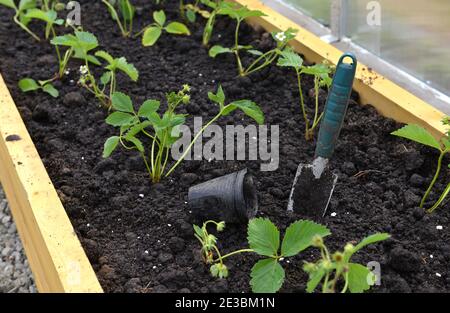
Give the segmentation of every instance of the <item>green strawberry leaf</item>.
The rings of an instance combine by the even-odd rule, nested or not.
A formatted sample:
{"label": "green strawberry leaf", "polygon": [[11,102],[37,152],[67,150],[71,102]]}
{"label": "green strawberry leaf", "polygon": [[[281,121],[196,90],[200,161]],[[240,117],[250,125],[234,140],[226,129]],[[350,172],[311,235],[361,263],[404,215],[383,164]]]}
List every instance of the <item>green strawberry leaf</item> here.
{"label": "green strawberry leaf", "polygon": [[129,96],[123,93],[119,92],[114,92],[112,96],[111,95],[111,100],[113,108],[119,111],[131,113],[135,112],[134,111],[131,99]]}
{"label": "green strawberry leaf", "polygon": [[161,35],[162,30],[161,29],[159,26],[153,26],[149,27],[145,30],[142,38],[142,42],[143,46],[153,46],[159,38]]}
{"label": "green strawberry leaf", "polygon": [[160,103],[160,101],[154,100],[146,100],[141,106],[139,109],[138,114],[138,116],[143,117],[148,117],[159,109]]}
{"label": "green strawberry leaf", "polygon": [[254,293],[274,293],[278,291],[281,287],[284,281],[285,275],[285,271],[276,259],[264,259],[258,261],[253,267],[251,271],[251,279],[250,284]]}
{"label": "green strawberry leaf", "polygon": [[118,145],[119,141],[119,137],[117,136],[111,136],[113,137],[109,137],[105,142],[103,152],[103,158],[108,158],[116,148]]}
{"label": "green strawberry leaf", "polygon": [[248,116],[255,120],[260,125],[264,123],[264,114],[259,106],[255,103],[249,100],[239,100],[231,103],[230,104],[240,109]]}
{"label": "green strawberry leaf", "polygon": [[302,220],[292,223],[286,230],[286,232],[282,242],[281,253],[283,257],[293,256],[311,246],[312,240],[315,235],[323,237],[327,236],[331,234],[330,230],[324,226],[308,220]]}
{"label": "green strawberry leaf", "polygon": [[47,83],[42,87],[43,91],[51,95],[52,97],[57,98],[59,96],[59,92],[51,83]]}
{"label": "green strawberry leaf", "polygon": [[165,29],[168,33],[182,35],[190,35],[190,32],[186,25],[183,24],[179,22],[170,22],[165,28]]}
{"label": "green strawberry leaf", "polygon": [[25,92],[37,90],[41,88],[35,80],[30,78],[24,78],[19,81],[18,85],[22,92]]}
{"label": "green strawberry leaf", "polygon": [[362,265],[354,263],[350,263],[348,273],[348,286],[349,290],[353,293],[361,293],[369,289],[373,286],[376,280],[376,276],[366,267]]}
{"label": "green strawberry leaf", "polygon": [[230,53],[233,51],[229,48],[226,48],[219,45],[214,45],[214,46],[210,48],[209,52],[209,56],[215,58],[217,55],[225,53]]}
{"label": "green strawberry leaf", "polygon": [[434,136],[422,127],[414,124],[409,124],[391,133],[391,134],[396,136],[401,137],[432,147],[439,150],[441,149],[440,143],[433,137]]}
{"label": "green strawberry leaf", "polygon": [[105,122],[110,125],[115,126],[119,126],[128,125],[132,123],[134,121],[135,117],[132,115],[128,113],[122,112],[117,111],[112,113],[106,118]]}
{"label": "green strawberry leaf", "polygon": [[158,10],[160,11],[154,11],[153,14],[153,18],[157,24],[159,24],[161,27],[164,26],[164,25],[166,21],[166,16],[164,11],[162,10]]}
{"label": "green strawberry leaf", "polygon": [[264,256],[275,256],[277,255],[280,243],[280,235],[279,231],[275,225],[267,218],[256,218],[249,221],[248,228],[248,234],[247,238],[249,243],[250,248],[254,250],[257,253]]}

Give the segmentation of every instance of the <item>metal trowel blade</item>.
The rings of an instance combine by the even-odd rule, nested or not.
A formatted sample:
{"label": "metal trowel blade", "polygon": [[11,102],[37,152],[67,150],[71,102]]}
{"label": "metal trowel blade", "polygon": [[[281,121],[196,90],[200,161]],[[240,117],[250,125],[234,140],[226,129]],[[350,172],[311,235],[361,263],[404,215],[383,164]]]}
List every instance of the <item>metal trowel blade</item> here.
{"label": "metal trowel blade", "polygon": [[337,175],[332,173],[328,166],[327,167],[328,160],[319,157],[314,160],[313,164],[300,164],[297,169],[290,195],[288,205],[288,211],[293,211],[300,214],[311,217],[323,217],[326,213],[328,207],[335,187],[338,179]]}

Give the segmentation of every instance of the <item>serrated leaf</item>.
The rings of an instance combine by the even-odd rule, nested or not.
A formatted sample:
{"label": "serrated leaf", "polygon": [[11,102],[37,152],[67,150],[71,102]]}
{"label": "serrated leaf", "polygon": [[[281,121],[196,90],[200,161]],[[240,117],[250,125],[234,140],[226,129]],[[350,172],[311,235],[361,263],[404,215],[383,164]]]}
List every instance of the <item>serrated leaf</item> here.
{"label": "serrated leaf", "polygon": [[142,42],[143,46],[150,46],[154,45],[161,35],[161,28],[157,26],[152,26],[150,27],[149,27],[145,30],[142,38]]}
{"label": "serrated leaf", "polygon": [[110,125],[115,126],[120,126],[127,125],[131,124],[134,120],[134,116],[128,113],[122,112],[113,112],[106,118],[105,122]]}
{"label": "serrated leaf", "polygon": [[284,281],[285,275],[285,271],[276,259],[264,259],[259,261],[252,267],[251,274],[251,279],[250,284],[254,293],[274,293],[278,291],[281,287]]}
{"label": "serrated leaf", "polygon": [[154,100],[146,100],[141,106],[139,109],[138,114],[138,116],[145,117],[149,117],[150,115],[158,110],[160,105],[160,101]]}
{"label": "serrated leaf", "polygon": [[119,92],[114,92],[111,98],[112,105],[114,109],[120,111],[124,112],[133,113],[134,111],[131,98],[127,95],[123,93]]}
{"label": "serrated leaf", "polygon": [[226,48],[219,45],[214,45],[214,46],[210,48],[209,53],[208,51],[209,56],[215,58],[217,55],[225,53],[230,53],[233,51],[229,48]]}
{"label": "serrated leaf", "polygon": [[239,100],[231,103],[230,104],[240,109],[248,116],[254,119],[260,125],[264,123],[264,114],[259,106],[255,103],[249,100]]}
{"label": "serrated leaf", "polygon": [[107,139],[104,144],[103,154],[103,158],[105,158],[109,157],[116,148],[118,145],[119,141],[119,137],[117,136],[112,136]]}
{"label": "serrated leaf", "polygon": [[35,80],[30,78],[24,78],[19,81],[18,85],[22,92],[24,92],[33,91],[41,88]]}
{"label": "serrated leaf", "polygon": [[351,253],[346,256],[346,261],[348,262],[353,254],[354,254],[366,246],[372,244],[388,239],[391,236],[387,233],[375,233],[377,234],[370,235],[366,237],[355,246],[352,253]]}
{"label": "serrated leaf", "polygon": [[42,87],[43,91],[51,95],[52,97],[57,98],[59,96],[59,92],[51,83],[47,83]]}
{"label": "serrated leaf", "polygon": [[186,25],[183,24],[179,22],[170,22],[165,28],[165,29],[168,33],[182,35],[190,35],[190,32]]}
{"label": "serrated leaf", "polygon": [[114,64],[115,59],[107,52],[103,50],[100,50],[95,52],[95,56],[99,57],[103,59],[109,63],[110,64]]}
{"label": "serrated leaf", "polygon": [[401,137],[432,147],[439,150],[441,149],[439,142],[433,137],[434,136],[422,127],[414,124],[409,124],[391,133],[391,134],[396,136]]}
{"label": "serrated leaf", "polygon": [[280,53],[280,57],[278,58],[277,65],[281,67],[292,67],[296,69],[300,69],[302,67],[303,63],[303,59],[296,53],[293,50],[289,49],[285,49]]}
{"label": "serrated leaf", "polygon": [[375,282],[374,278],[375,275],[366,267],[362,265],[354,263],[349,263],[348,280],[348,286],[349,290],[353,293],[361,293],[369,289]]}
{"label": "serrated leaf", "polygon": [[125,57],[121,57],[115,60],[117,60],[117,65],[116,63],[117,68],[129,76],[130,78],[131,79],[136,82],[138,80],[139,74],[138,70],[137,70],[133,64],[127,62],[126,58]]}
{"label": "serrated leaf", "polygon": [[89,32],[83,31],[75,31],[75,36],[78,40],[78,44],[86,51],[89,51],[98,47],[98,41],[95,35]]}
{"label": "serrated leaf", "polygon": [[325,270],[321,268],[320,268],[317,270],[310,274],[309,279],[307,283],[306,291],[309,293],[312,293],[316,289],[318,285],[322,280],[325,274]]}
{"label": "serrated leaf", "polygon": [[324,237],[330,235],[330,230],[326,226],[318,224],[312,221],[306,220],[302,220],[292,223],[286,230],[286,232],[282,242],[281,251],[281,256],[286,257],[293,256],[304,250],[310,246],[312,242],[313,237],[317,235]]}
{"label": "serrated leaf", "polygon": [[164,26],[164,25],[166,21],[166,16],[164,11],[162,10],[158,10],[160,11],[154,11],[153,14],[153,19],[154,19],[156,23],[158,23],[161,27]]}
{"label": "serrated leaf", "polygon": [[13,0],[0,0],[0,4],[1,4],[7,7],[14,9],[16,9],[16,6]]}
{"label": "serrated leaf", "polygon": [[248,234],[247,238],[251,249],[255,250],[255,252],[261,255],[268,256],[273,256],[277,255],[280,244],[280,233],[276,226],[268,219],[264,218],[256,218],[249,221],[248,228]]}

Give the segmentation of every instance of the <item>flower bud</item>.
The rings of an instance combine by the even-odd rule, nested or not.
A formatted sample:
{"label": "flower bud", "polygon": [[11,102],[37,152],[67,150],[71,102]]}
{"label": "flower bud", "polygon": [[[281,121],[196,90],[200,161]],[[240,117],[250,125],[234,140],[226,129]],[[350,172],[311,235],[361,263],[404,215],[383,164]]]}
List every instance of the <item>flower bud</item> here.
{"label": "flower bud", "polygon": [[315,235],[312,240],[312,245],[315,247],[322,247],[323,245],[323,238],[319,235]]}
{"label": "flower bud", "polygon": [[332,257],[334,261],[338,262],[342,262],[344,258],[344,257],[343,253],[342,253],[338,251],[334,253]]}
{"label": "flower bud", "polygon": [[349,243],[344,247],[344,252],[347,253],[352,253],[354,250],[354,245],[353,245]]}
{"label": "flower bud", "polygon": [[65,4],[63,3],[56,3],[54,8],[55,8],[56,11],[63,11],[65,8]]}
{"label": "flower bud", "polygon": [[218,232],[220,232],[224,230],[225,226],[225,222],[223,220],[221,223],[220,221],[217,225],[217,227],[216,227]]}

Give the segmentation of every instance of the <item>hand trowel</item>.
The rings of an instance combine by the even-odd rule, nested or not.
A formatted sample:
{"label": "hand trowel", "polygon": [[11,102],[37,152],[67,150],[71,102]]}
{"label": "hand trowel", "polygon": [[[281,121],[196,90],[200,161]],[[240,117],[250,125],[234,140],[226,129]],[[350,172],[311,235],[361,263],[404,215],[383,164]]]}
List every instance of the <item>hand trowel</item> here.
{"label": "hand trowel", "polygon": [[323,217],[327,210],[335,187],[338,179],[337,175],[332,173],[327,164],[333,153],[337,143],[339,134],[342,127],[351,93],[357,65],[356,57],[350,53],[346,53],[341,56],[337,65],[333,80],[325,106],[323,119],[321,123],[317,141],[314,159],[311,164],[299,164],[294,180],[289,199],[288,206],[288,211],[293,211],[300,214],[312,217]]}

